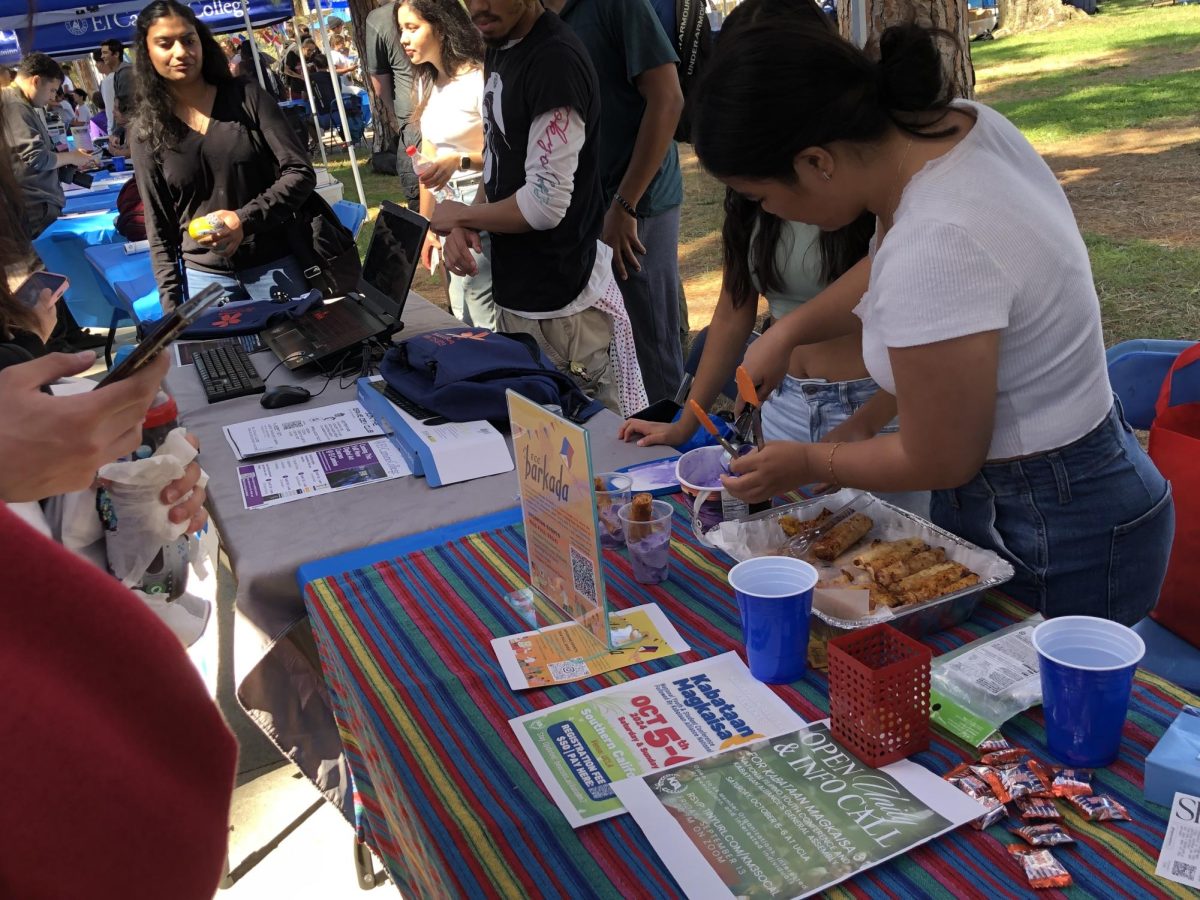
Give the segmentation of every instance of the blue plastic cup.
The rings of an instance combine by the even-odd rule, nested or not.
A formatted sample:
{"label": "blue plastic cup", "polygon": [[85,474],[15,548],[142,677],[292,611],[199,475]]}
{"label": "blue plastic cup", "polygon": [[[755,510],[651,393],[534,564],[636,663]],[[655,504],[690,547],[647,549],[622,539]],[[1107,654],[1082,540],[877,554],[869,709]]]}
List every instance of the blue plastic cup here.
{"label": "blue plastic cup", "polygon": [[737,564],[729,572],[728,579],[735,592],[742,620],[747,659],[751,673],[757,680],[771,684],[790,683],[802,677],[807,670],[807,652],[813,591],[819,576],[814,567],[804,561],[783,557],[760,557]]}
{"label": "blue plastic cup", "polygon": [[1033,631],[1032,642],[1039,655],[1040,672],[1048,749],[1055,758],[1073,767],[1094,768],[1108,766],[1117,759],[1135,671],[1145,652],[1145,646],[1140,636],[1131,629],[1118,623],[1090,616],[1064,616],[1044,622]]}
{"label": "blue plastic cup", "polygon": [[120,156],[112,156],[113,172],[124,172],[126,168],[126,161],[124,157]]}

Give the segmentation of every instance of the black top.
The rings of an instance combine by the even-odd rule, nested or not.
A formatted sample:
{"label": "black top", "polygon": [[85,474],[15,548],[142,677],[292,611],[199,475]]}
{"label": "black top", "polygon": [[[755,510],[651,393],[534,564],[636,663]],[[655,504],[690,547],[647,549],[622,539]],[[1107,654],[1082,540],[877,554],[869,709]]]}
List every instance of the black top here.
{"label": "black top", "polygon": [[486,146],[484,182],[488,202],[506,200],[525,184],[527,149],[531,124],[539,115],[566,106],[583,118],[585,138],[579,157],[570,204],[562,221],[552,229],[518,234],[491,234],[494,299],[499,306],[515,311],[548,312],[566,307],[583,291],[593,267],[603,214],[598,157],[599,135],[599,109],[597,76],[582,43],[553,12],[543,11],[526,37],[508,49],[489,48],[486,56],[483,113]]}
{"label": "black top", "polygon": [[401,44],[396,15],[397,2],[390,2],[373,10],[366,16],[364,30],[364,46],[366,54],[366,74],[371,75],[392,75],[394,111],[402,130],[413,118],[413,67]]}
{"label": "black top", "polygon": [[[299,208],[315,187],[315,175],[305,151],[274,100],[256,84],[233,80],[219,83],[211,114],[212,120],[205,136],[189,128],[177,147],[155,156],[145,142],[134,140],[132,153],[139,191],[144,204],[147,232],[156,280],[165,309],[182,301],[183,287],[177,262],[180,246],[186,267],[212,272],[228,273],[271,263],[292,253],[283,224]],[[231,260],[197,244],[187,233],[187,224],[195,218],[223,208],[238,213],[246,236]]]}
{"label": "black top", "polygon": [[10,338],[0,338],[0,371],[10,366],[30,361],[46,354],[46,348],[40,337],[30,332],[14,330]]}

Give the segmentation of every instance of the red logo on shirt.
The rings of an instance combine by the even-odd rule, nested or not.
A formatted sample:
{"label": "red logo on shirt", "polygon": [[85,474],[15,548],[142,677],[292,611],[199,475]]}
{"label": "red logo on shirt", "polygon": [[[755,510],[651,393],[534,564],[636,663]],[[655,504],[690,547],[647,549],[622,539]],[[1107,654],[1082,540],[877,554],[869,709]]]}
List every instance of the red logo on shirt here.
{"label": "red logo on shirt", "polygon": [[214,322],[212,326],[220,328],[239,324],[241,320],[242,311],[221,313]]}

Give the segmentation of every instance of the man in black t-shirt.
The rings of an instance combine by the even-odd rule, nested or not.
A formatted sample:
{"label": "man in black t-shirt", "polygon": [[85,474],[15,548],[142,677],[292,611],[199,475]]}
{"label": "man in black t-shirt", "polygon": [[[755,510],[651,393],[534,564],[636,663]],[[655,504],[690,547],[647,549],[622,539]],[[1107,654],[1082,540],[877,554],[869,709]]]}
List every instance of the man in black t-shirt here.
{"label": "man in black t-shirt", "polygon": [[[396,157],[396,168],[408,206],[414,210],[419,209],[419,182],[410,160],[405,151],[408,146],[421,146],[419,124],[413,117],[413,74],[412,65],[401,44],[396,12],[397,3],[393,0],[367,14],[364,27],[365,71],[380,102],[384,104],[392,104],[398,127]],[[377,137],[380,128],[379,123],[386,121],[386,115],[380,114],[376,121]],[[392,144],[390,140],[377,146],[377,150],[388,150]]]}
{"label": "man in black t-shirt", "polygon": [[468,8],[487,45],[483,113],[485,140],[483,187],[472,206],[440,201],[433,216],[432,229],[447,236],[443,248],[448,269],[456,274],[474,274],[475,262],[469,251],[482,249],[478,232],[488,231],[498,331],[531,333],[557,366],[573,375],[584,388],[614,410],[619,409],[616,381],[626,373],[610,371],[609,348],[613,338],[613,318],[596,304],[610,310],[614,294],[620,316],[624,310],[611,275],[611,251],[599,242],[603,213],[598,160],[599,101],[596,74],[582,44],[555,14],[545,11],[538,0],[469,0]]}

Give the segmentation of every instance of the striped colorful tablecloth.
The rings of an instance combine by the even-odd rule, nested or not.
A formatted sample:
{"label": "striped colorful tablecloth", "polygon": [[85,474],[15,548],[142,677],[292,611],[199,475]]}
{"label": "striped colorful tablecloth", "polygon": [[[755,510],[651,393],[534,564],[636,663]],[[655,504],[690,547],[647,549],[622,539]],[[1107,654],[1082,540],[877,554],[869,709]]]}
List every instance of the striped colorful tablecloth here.
{"label": "striped colorful tablecloth", "polygon": [[[625,552],[605,552],[607,588],[615,609],[656,600],[693,648],[691,652],[554,689],[514,693],[507,686],[489,644],[492,638],[526,629],[502,597],[525,582],[527,568],[522,528],[516,524],[449,540],[403,556],[364,566],[362,554],[347,563],[359,568],[308,582],[305,595],[360,802],[362,834],[406,897],[672,897],[680,890],[630,817],[622,816],[573,831],[545,793],[507,723],[510,718],[619,682],[740,647],[737,607],[725,580],[729,559],[698,546],[678,505],[671,579],[654,588],[634,582]],[[1156,878],[1153,871],[1164,832],[1166,808],[1145,803],[1141,790],[1144,758],[1191,694],[1148,673],[1138,673],[1119,762],[1096,773],[1097,787],[1125,803],[1135,821],[1091,824],[1068,812],[1066,821],[1078,844],[1054,851],[1075,879],[1065,896],[1110,897],[1195,896],[1183,886]],[[999,825],[983,832],[967,827],[847,881],[827,894],[833,897],[1019,897],[1032,895],[1005,847],[1016,840]],[[1029,610],[994,592],[983,599],[969,623],[926,639],[937,654],[1026,616]],[[802,681],[775,690],[811,721],[827,716],[826,675],[811,670]],[[1040,709],[1019,716],[1003,728],[1009,738],[1047,759]],[[913,759],[941,774],[972,755],[965,747],[936,735],[932,749]],[[335,561],[323,561],[324,572],[339,571]]]}

